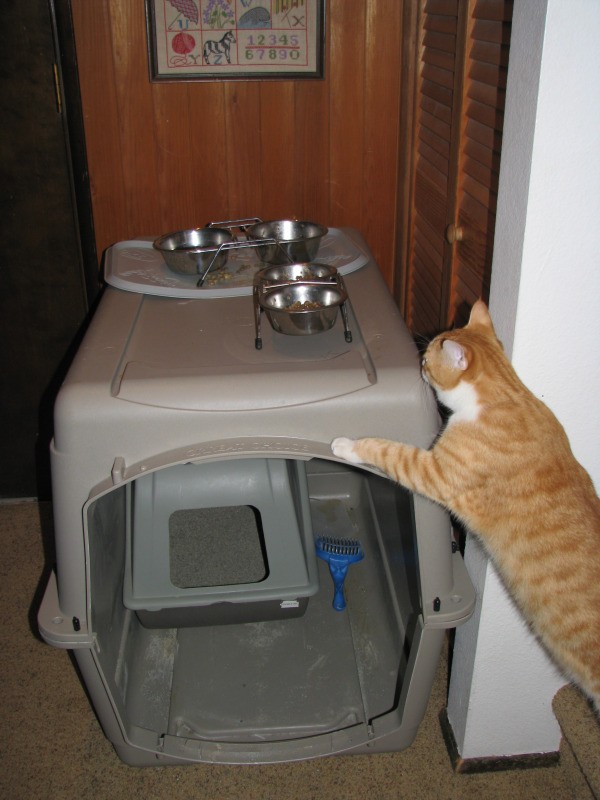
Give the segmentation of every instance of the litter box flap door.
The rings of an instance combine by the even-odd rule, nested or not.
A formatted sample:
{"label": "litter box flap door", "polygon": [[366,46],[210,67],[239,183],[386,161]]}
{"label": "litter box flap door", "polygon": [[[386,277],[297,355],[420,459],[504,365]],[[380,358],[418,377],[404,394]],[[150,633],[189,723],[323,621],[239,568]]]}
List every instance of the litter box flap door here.
{"label": "litter box flap door", "polygon": [[260,516],[258,510],[248,505],[233,506],[215,506],[208,508],[179,509],[172,512],[168,521],[170,581],[176,588],[185,589],[223,585],[251,584],[258,583],[266,578],[268,567],[263,551],[264,547],[261,534]]}

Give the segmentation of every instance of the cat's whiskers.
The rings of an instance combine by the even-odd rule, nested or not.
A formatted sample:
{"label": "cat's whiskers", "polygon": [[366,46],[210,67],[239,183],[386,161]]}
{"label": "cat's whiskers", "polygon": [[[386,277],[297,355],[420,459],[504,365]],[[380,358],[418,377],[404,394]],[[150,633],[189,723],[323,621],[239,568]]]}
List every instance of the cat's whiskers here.
{"label": "cat's whiskers", "polygon": [[419,379],[420,388],[420,392],[423,398],[423,403],[426,409],[430,409],[433,405],[437,407],[437,403],[433,392],[427,382],[426,382],[421,375]]}
{"label": "cat's whiskers", "polygon": [[430,344],[431,338],[423,335],[418,334],[414,336],[414,340],[421,358],[422,357]]}

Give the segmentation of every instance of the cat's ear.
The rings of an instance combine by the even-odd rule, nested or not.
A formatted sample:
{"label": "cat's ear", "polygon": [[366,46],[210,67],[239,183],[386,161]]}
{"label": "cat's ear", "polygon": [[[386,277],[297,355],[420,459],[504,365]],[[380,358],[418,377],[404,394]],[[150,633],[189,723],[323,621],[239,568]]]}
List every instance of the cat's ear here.
{"label": "cat's ear", "polygon": [[451,339],[445,339],[442,344],[442,349],[451,368],[463,371],[466,370],[469,365],[469,355],[465,347]]}
{"label": "cat's ear", "polygon": [[477,300],[471,309],[468,326],[479,325],[487,328],[492,332],[494,332],[493,324],[487,306],[482,300]]}

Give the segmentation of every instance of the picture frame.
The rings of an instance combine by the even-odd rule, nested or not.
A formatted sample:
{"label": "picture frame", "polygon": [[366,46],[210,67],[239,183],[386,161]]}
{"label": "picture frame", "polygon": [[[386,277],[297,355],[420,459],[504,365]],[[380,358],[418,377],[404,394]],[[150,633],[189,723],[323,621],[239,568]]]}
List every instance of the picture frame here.
{"label": "picture frame", "polygon": [[325,0],[146,0],[146,14],[150,81],[155,82],[212,80],[297,79],[320,79],[324,71]]}

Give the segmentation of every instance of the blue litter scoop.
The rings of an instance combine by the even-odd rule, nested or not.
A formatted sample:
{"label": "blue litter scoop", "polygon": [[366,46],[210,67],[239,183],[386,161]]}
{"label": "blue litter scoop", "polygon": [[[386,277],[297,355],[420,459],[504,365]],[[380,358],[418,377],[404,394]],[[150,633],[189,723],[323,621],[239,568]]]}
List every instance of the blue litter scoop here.
{"label": "blue litter scoop", "polygon": [[319,537],[315,544],[317,556],[328,563],[334,586],[333,608],[338,611],[344,610],[346,606],[344,594],[344,585],[349,565],[364,559],[364,552],[358,540],[344,539],[338,539],[330,537]]}

